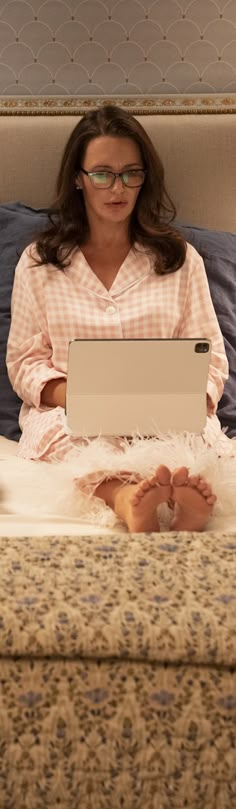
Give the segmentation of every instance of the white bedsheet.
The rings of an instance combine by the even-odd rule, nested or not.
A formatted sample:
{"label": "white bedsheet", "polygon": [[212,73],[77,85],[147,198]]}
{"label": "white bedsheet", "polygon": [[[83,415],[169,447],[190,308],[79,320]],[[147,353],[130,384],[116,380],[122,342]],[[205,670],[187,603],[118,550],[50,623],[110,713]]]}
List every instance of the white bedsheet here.
{"label": "white bedsheet", "polygon": [[[28,519],[27,516],[23,517],[15,517],[0,515],[0,537],[26,537],[59,536],[70,536],[109,535],[114,534],[114,529],[103,526],[99,527],[85,522],[82,523],[75,519],[71,519],[63,520],[63,518],[57,520],[46,518],[38,518],[34,521]],[[119,529],[119,533],[126,531],[122,526]]]}

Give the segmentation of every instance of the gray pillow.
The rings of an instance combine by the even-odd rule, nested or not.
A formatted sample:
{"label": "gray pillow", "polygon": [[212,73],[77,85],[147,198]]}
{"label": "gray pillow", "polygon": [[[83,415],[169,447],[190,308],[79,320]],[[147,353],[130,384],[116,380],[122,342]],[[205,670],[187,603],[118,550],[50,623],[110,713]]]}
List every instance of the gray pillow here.
{"label": "gray pillow", "polygon": [[[236,235],[228,233],[216,232],[175,223],[185,237],[198,251],[203,256],[214,306],[224,338],[226,351],[230,367],[230,377],[225,387],[224,392],[218,408],[218,415],[222,425],[229,428],[227,434],[231,437],[236,436]],[[6,366],[6,347],[10,323],[10,306],[15,267],[22,252],[27,245],[34,240],[38,232],[44,228],[48,222],[47,209],[33,209],[19,202],[0,205],[0,392],[0,434],[12,439],[18,440],[20,436],[18,419],[21,402],[12,389],[8,378]]]}
{"label": "gray pillow", "polygon": [[18,419],[21,402],[13,390],[8,378],[6,366],[6,347],[10,325],[10,305],[15,268],[21,254],[26,246],[33,241],[37,232],[45,227],[48,218],[45,210],[35,210],[18,202],[0,205],[0,392],[0,434],[10,439],[19,440],[20,434]]}
{"label": "gray pillow", "polygon": [[183,234],[186,240],[192,244],[203,258],[208,279],[212,300],[224,339],[225,348],[229,364],[229,378],[225,385],[224,391],[218,406],[217,414],[223,427],[228,427],[227,434],[231,438],[236,436],[236,234],[210,230],[178,224],[178,228]]}

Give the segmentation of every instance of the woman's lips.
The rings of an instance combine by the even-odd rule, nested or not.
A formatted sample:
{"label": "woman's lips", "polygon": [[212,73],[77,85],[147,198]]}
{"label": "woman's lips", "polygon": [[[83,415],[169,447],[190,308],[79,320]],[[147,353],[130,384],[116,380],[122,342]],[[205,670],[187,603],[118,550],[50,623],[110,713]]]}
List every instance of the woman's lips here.
{"label": "woman's lips", "polygon": [[118,202],[113,202],[105,203],[106,205],[111,206],[124,206],[128,204],[127,202],[123,201],[116,201]]}

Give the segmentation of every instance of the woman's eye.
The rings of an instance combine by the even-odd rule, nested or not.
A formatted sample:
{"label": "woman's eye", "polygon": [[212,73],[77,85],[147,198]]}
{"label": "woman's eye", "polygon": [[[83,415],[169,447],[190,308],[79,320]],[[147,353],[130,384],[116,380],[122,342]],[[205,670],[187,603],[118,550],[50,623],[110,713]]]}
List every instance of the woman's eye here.
{"label": "woman's eye", "polygon": [[125,173],[127,177],[131,178],[135,177],[134,178],[142,176],[142,170],[138,169],[130,170]]}
{"label": "woman's eye", "polygon": [[109,174],[106,172],[100,172],[95,174],[94,175],[96,181],[103,183],[101,182],[106,182],[109,177]]}

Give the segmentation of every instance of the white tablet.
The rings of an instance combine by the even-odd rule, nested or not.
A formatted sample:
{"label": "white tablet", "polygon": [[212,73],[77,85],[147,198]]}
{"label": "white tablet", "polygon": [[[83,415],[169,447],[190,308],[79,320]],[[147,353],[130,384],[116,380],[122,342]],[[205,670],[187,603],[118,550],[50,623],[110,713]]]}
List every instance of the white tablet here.
{"label": "white tablet", "polygon": [[205,338],[191,339],[76,339],[69,342],[66,402],[66,420],[69,431],[78,436],[93,436],[102,435],[131,436],[135,431],[145,436],[153,436],[160,432],[186,432],[201,433],[205,427],[207,412],[206,392],[211,349],[210,340]]}

